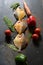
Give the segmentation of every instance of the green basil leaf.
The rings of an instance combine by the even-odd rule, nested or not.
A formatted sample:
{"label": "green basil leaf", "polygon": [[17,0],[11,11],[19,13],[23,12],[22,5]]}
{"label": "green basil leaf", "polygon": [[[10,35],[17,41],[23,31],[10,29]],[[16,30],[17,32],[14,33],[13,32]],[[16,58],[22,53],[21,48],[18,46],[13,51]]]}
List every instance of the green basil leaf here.
{"label": "green basil leaf", "polygon": [[17,49],[13,44],[7,44],[8,47],[15,51],[18,51],[18,47]]}
{"label": "green basil leaf", "polygon": [[10,20],[6,15],[3,19],[5,23],[12,32],[14,32],[14,28],[11,20]]}
{"label": "green basil leaf", "polygon": [[15,9],[19,6],[21,5],[19,3],[15,3],[11,5],[11,8]]}
{"label": "green basil leaf", "polygon": [[29,32],[28,36],[29,42],[31,39],[32,35],[33,34]]}

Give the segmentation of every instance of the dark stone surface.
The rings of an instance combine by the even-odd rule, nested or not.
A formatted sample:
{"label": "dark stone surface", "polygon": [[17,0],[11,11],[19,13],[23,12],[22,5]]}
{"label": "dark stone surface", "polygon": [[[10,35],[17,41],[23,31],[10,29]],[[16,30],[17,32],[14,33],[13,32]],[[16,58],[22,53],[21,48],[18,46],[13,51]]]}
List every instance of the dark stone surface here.
{"label": "dark stone surface", "polygon": [[[41,29],[41,40],[39,42],[39,47],[38,45],[34,45],[32,41],[32,39],[30,42],[27,48],[21,52],[23,53],[27,56],[28,60],[28,64],[31,65],[43,65],[43,0],[26,0],[27,3],[30,8],[30,9],[32,12],[32,14],[36,16],[37,23],[37,27],[40,27]],[[16,20],[13,15],[13,13],[11,9],[10,8],[11,3],[16,2],[20,2],[20,3],[23,8],[22,4],[23,6],[22,1],[23,0],[16,0],[18,1],[14,0],[0,0],[0,65],[15,65],[14,57],[18,54],[18,53],[11,50],[11,49],[4,45],[5,41],[5,37],[4,32],[7,28],[8,29],[3,20],[4,15],[5,16],[8,16],[13,22],[13,24]],[[40,23],[40,24],[39,25],[39,23]]]}

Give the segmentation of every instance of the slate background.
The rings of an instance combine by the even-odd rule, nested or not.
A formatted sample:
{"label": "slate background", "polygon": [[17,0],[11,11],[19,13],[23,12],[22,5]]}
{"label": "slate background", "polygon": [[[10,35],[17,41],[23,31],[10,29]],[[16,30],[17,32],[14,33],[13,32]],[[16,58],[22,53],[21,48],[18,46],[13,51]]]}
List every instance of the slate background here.
{"label": "slate background", "polygon": [[[31,12],[32,10],[32,15],[36,16],[37,20],[36,18],[37,22],[37,27],[40,27],[41,29],[41,39],[39,43],[39,46],[33,44],[32,39],[31,40],[27,48],[21,52],[23,53],[27,56],[28,60],[28,64],[31,65],[43,65],[43,0],[26,0],[27,3],[30,8]],[[15,65],[14,57],[19,53],[15,52],[11,49],[4,45],[5,41],[5,37],[4,32],[7,28],[8,29],[3,20],[4,15],[5,16],[8,16],[13,22],[13,24],[16,20],[13,15],[12,8],[11,10],[10,5],[14,2],[20,2],[21,6],[22,7],[23,7],[22,0],[0,0],[0,65]],[[40,24],[39,25],[39,23],[40,23]]]}

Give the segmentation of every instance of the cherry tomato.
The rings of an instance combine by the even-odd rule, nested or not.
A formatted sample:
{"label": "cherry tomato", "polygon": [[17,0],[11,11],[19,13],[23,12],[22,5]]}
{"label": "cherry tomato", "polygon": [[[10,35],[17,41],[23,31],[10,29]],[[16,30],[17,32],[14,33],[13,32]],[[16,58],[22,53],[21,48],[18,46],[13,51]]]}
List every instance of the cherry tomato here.
{"label": "cherry tomato", "polygon": [[32,36],[33,40],[38,40],[39,36],[38,34],[33,34]]}
{"label": "cherry tomato", "polygon": [[31,26],[36,26],[36,20],[34,16],[30,16],[27,20],[28,25]]}
{"label": "cherry tomato", "polygon": [[33,31],[37,34],[40,34],[41,31],[40,28],[37,28]]}
{"label": "cherry tomato", "polygon": [[11,31],[9,30],[5,30],[5,35],[10,36],[11,35]]}

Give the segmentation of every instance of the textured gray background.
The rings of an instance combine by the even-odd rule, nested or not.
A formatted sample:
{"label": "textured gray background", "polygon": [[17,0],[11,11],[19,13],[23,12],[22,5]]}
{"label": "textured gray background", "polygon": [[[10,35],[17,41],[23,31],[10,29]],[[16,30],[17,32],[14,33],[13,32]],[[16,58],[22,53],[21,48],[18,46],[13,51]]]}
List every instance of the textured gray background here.
{"label": "textured gray background", "polygon": [[[26,55],[27,55],[28,60],[28,64],[31,65],[43,65],[43,0],[26,0],[27,3],[30,8],[30,10],[31,10],[33,15],[35,15],[37,19],[37,26],[41,27],[41,31],[42,39],[39,44],[39,46],[34,45],[32,41],[32,39],[30,42],[27,48],[21,52],[24,53]],[[5,16],[8,16],[13,22],[13,24],[16,20],[13,15],[13,13],[11,9],[10,10],[10,5],[14,2],[20,2],[20,3],[23,8],[22,0],[0,0],[0,65],[15,65],[15,63],[14,59],[15,55],[19,54],[16,52],[15,52],[6,46],[4,45],[5,37],[4,32],[7,28],[8,29],[3,20],[4,15]],[[39,23],[40,23],[40,24],[39,25]]]}

